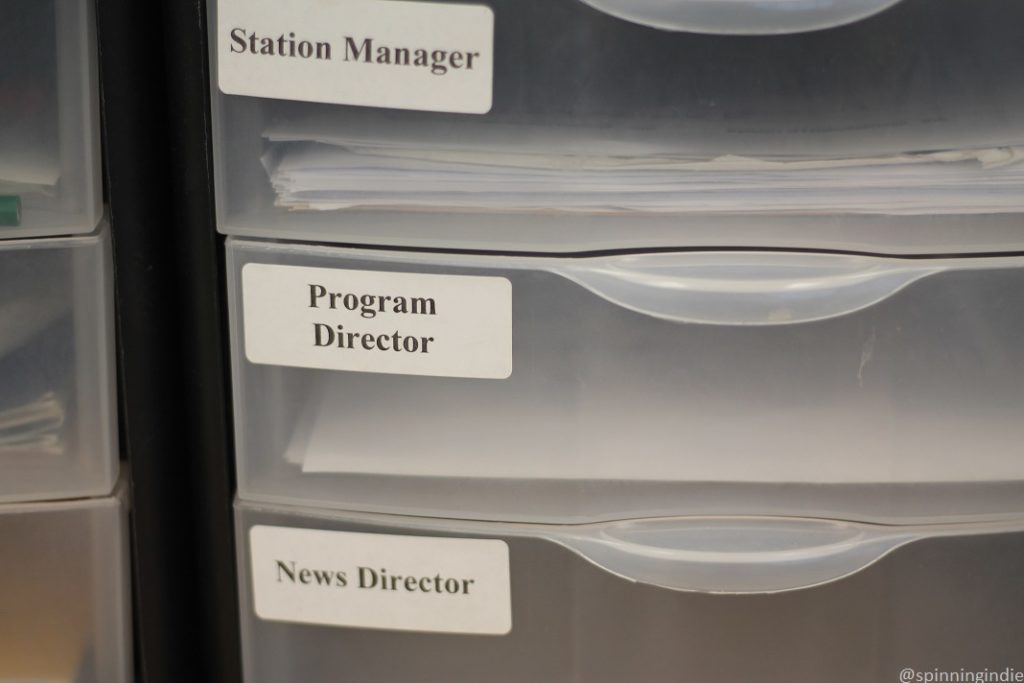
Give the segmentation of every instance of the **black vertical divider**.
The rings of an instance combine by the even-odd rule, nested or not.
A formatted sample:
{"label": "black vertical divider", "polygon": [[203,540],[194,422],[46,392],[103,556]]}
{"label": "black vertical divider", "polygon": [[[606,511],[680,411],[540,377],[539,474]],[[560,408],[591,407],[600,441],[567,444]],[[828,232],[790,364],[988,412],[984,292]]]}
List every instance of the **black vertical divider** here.
{"label": "black vertical divider", "polygon": [[240,682],[238,620],[231,499],[233,491],[229,392],[222,244],[215,230],[209,135],[209,104],[204,2],[200,0],[97,0],[106,180],[114,248],[122,451],[131,466],[135,652],[138,683]]}

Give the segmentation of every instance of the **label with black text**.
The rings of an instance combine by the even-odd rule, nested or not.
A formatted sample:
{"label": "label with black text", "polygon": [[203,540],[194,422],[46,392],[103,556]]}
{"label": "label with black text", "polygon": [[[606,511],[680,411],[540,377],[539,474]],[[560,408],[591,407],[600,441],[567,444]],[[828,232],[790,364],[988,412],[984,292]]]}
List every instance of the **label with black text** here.
{"label": "label with black text", "polygon": [[225,94],[389,108],[477,114],[488,113],[492,104],[494,11],[484,5],[386,0],[346,0],[338,3],[313,0],[218,0],[217,30],[219,85]]}
{"label": "label with black text", "polygon": [[410,631],[492,635],[507,635],[512,627],[508,545],[500,540],[410,536],[262,526],[253,526],[249,532],[254,610],[260,619],[305,624]]}
{"label": "label with black text", "polygon": [[431,376],[498,379],[508,378],[512,370],[512,336],[511,283],[507,278],[337,269],[249,263],[242,268],[242,291],[246,358],[252,363],[320,369]]}

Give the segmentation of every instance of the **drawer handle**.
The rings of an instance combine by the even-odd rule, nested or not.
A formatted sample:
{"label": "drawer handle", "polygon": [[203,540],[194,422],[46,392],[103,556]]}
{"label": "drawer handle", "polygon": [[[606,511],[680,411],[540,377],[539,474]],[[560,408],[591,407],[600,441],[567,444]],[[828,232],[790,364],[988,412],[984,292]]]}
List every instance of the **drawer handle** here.
{"label": "drawer handle", "polygon": [[717,34],[756,35],[796,33],[835,27],[859,21],[897,4],[901,0],[581,0],[592,7],[617,18],[663,30]]}
{"label": "drawer handle", "polygon": [[701,253],[697,254],[651,254],[597,259],[554,266],[552,270],[586,288],[606,300],[633,311],[674,322],[726,325],[776,325],[802,323],[846,315],[879,303],[919,279],[944,270],[943,266],[890,259],[825,254],[761,253]]}
{"label": "drawer handle", "polygon": [[841,579],[872,565],[893,550],[913,541],[931,537],[955,536],[1018,530],[1024,525],[1020,520],[980,523],[894,527],[838,521],[795,518],[708,518],[646,519],[562,528],[546,538],[572,550],[600,568],[627,579],[668,589],[717,593],[769,593],[805,588]]}

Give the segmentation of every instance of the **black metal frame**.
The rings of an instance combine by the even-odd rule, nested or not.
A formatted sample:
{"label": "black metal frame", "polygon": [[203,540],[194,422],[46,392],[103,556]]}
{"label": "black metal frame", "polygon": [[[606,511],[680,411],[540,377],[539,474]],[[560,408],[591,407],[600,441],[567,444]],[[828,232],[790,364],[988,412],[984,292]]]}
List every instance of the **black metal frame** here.
{"label": "black metal frame", "polygon": [[122,450],[131,466],[136,667],[139,683],[241,682],[232,510],[233,483],[222,241],[215,232],[209,136],[209,98],[204,3],[200,0],[97,0],[106,180],[114,247]]}

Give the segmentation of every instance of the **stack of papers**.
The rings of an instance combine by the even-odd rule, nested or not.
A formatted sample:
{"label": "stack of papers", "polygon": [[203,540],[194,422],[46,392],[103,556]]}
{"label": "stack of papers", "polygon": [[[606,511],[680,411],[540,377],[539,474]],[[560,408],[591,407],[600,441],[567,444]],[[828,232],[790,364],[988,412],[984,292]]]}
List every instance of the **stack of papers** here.
{"label": "stack of papers", "polygon": [[0,291],[11,300],[0,301],[0,318],[4,323],[0,328],[0,458],[24,455],[60,455],[65,451],[62,437],[67,414],[63,388],[71,373],[70,361],[66,348],[72,323],[68,304],[62,295],[65,291],[59,278],[49,287],[26,281],[35,270],[28,265],[23,268],[11,268],[0,276]]}
{"label": "stack of papers", "polygon": [[0,412],[0,455],[12,452],[29,452],[42,455],[60,455],[63,451],[60,435],[65,421],[65,409],[62,401],[52,392],[47,392],[31,401]]}
{"label": "stack of papers", "polygon": [[[263,159],[280,208],[310,211],[367,208],[491,212],[710,212],[719,211],[840,212],[908,214],[948,213],[988,213],[1024,210],[1024,136],[1003,146],[978,146],[934,151],[886,152],[883,147],[854,155],[855,140],[833,136],[826,156],[816,155],[812,142],[792,146],[796,154],[707,154],[717,145],[701,134],[684,146],[661,133],[610,128],[519,126],[466,120],[448,127],[415,125],[382,119],[376,126],[364,119],[347,126],[300,126],[267,130],[265,136],[270,143]],[[744,140],[752,149],[768,149],[768,142],[747,136]],[[977,143],[985,139],[963,136],[958,143]]]}
{"label": "stack of papers", "polygon": [[557,156],[545,153],[468,151],[442,148],[398,148],[352,140],[342,144],[302,143],[287,146],[265,160],[279,206],[295,210],[326,211],[359,207],[467,211],[670,212],[743,211],[828,211],[901,214],[1009,212],[1024,208],[1024,148],[1014,147],[920,153],[858,159],[771,160],[729,155],[705,160],[668,156],[646,157]]}

